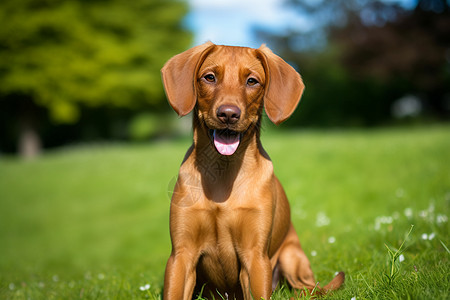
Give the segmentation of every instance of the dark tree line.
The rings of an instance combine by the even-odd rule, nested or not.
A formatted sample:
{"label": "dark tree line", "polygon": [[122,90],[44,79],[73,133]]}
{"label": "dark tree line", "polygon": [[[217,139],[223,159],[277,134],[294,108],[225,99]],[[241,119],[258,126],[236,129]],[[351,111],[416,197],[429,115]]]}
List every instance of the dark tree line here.
{"label": "dark tree line", "polygon": [[[304,100],[296,114],[289,124],[294,125],[329,126],[370,126],[398,122],[393,111],[393,107],[406,107],[404,116],[410,121],[448,120],[450,115],[450,4],[444,0],[420,0],[411,8],[405,8],[394,2],[342,0],[332,1],[315,1],[289,0],[288,5],[311,18],[318,26],[308,31],[304,31],[300,28],[294,28],[284,36],[275,36],[263,30],[259,30],[258,34],[272,41],[276,51],[297,67],[304,78],[306,85]],[[399,103],[399,99],[408,99],[409,103]],[[408,109],[412,112],[408,116]]]}

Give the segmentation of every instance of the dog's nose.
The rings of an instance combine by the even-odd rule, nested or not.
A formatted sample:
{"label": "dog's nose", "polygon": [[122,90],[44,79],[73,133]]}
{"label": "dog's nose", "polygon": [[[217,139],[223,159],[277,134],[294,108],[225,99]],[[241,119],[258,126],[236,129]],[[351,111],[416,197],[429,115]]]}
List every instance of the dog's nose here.
{"label": "dog's nose", "polygon": [[237,106],[231,105],[221,105],[217,110],[217,116],[220,121],[227,124],[234,124],[239,120],[241,115],[241,111]]}

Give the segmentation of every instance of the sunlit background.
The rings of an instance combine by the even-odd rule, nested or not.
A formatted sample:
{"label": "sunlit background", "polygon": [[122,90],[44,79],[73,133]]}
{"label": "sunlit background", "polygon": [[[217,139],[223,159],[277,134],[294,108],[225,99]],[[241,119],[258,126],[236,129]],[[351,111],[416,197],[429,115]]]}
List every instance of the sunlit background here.
{"label": "sunlit background", "polygon": [[2,22],[0,34],[0,152],[35,157],[44,149],[87,142],[108,140],[145,141],[182,132],[187,123],[172,124],[173,118],[164,96],[159,71],[168,58],[190,47],[210,40],[218,44],[258,47],[265,43],[302,73],[307,88],[300,108],[285,126],[298,127],[364,127],[442,121],[448,121],[450,109],[450,41],[449,3],[444,0],[389,0],[381,1],[359,0],[341,1],[275,0],[255,1],[208,1],[204,0],[176,1],[141,0],[130,3],[123,1],[89,1],[23,0],[19,1],[2,1],[0,15]]}
{"label": "sunlit background", "polygon": [[[347,278],[344,288],[336,293],[335,299],[449,299],[449,289],[450,137],[450,0],[19,0],[0,0],[0,299],[161,299],[165,264],[170,253],[169,220],[170,198],[184,154],[192,142],[190,117],[179,118],[167,103],[159,71],[169,58],[191,47],[209,41],[220,44],[256,47],[266,44],[301,74],[307,88],[297,109],[286,122],[277,127],[263,121],[261,138],[291,203],[291,217],[318,281],[327,283],[336,271],[345,270]],[[289,299],[282,287],[272,300]],[[389,256],[404,243],[401,255]]]}

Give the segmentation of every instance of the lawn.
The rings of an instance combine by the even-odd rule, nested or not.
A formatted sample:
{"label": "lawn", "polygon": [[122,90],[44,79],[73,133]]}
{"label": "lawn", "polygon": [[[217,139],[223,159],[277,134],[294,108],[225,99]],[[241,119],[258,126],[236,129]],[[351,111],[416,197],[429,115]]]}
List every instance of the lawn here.
{"label": "lawn", "polygon": [[[450,246],[448,217],[450,213],[450,125],[437,126],[389,129],[332,131],[283,131],[263,130],[263,143],[275,165],[275,171],[285,188],[291,203],[293,220],[318,281],[325,284],[340,270],[347,272],[344,288],[324,298],[336,299],[450,299]],[[103,144],[76,146],[50,151],[36,161],[24,161],[8,156],[0,157],[0,299],[160,299],[165,263],[170,251],[168,220],[170,190],[185,152],[190,143],[188,139],[144,144]],[[289,292],[285,286],[276,291],[273,299],[286,299]],[[402,251],[391,260],[386,245],[394,252],[403,244]]]}

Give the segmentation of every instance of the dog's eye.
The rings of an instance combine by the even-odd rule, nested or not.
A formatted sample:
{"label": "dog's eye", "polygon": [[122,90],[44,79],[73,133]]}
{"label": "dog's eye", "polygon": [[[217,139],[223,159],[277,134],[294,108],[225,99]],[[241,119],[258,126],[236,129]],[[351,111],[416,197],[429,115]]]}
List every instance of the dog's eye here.
{"label": "dog's eye", "polygon": [[247,85],[252,86],[258,83],[258,81],[254,78],[248,78],[247,83]]}
{"label": "dog's eye", "polygon": [[204,76],[204,79],[209,82],[215,82],[215,76],[212,74],[208,74]]}

